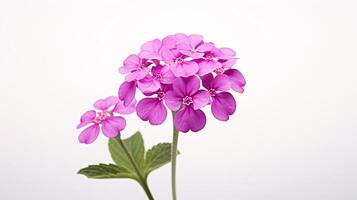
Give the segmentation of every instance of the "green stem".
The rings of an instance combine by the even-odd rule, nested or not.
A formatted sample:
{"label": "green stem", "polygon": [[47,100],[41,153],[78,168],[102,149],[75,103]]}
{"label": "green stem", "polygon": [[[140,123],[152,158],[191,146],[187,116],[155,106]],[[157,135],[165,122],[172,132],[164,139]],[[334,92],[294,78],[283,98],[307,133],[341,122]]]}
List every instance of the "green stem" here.
{"label": "green stem", "polygon": [[140,171],[133,158],[129,151],[127,149],[125,145],[120,137],[120,133],[116,138],[121,146],[128,157],[134,168],[139,178],[139,184],[141,185],[145,192],[149,200],[154,200],[154,199],[148,186],[147,181],[140,172]]}
{"label": "green stem", "polygon": [[[175,127],[173,123],[173,136],[171,154],[171,177],[172,195],[172,199],[175,200],[177,199],[176,192],[176,162],[177,152],[178,138],[179,132]],[[176,112],[172,112],[172,115],[174,119],[175,113]]]}

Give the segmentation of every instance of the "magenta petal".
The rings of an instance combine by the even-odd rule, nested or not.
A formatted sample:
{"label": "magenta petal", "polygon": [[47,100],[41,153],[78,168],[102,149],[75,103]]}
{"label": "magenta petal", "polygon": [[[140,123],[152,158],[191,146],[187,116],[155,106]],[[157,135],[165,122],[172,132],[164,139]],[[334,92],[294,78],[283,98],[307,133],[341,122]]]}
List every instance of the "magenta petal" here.
{"label": "magenta petal", "polygon": [[198,50],[196,51],[202,52],[206,52],[212,50],[213,46],[214,47],[213,43],[204,43],[200,45],[196,48]]}
{"label": "magenta petal", "polygon": [[124,102],[123,101],[119,101],[116,105],[113,110],[113,112],[121,114],[130,114],[134,112],[135,112],[136,109],[135,106],[137,102],[136,99],[132,99],[134,100],[127,106],[124,106]]}
{"label": "magenta petal", "polygon": [[141,119],[145,121],[149,121],[151,125],[158,125],[162,124],[165,120],[167,116],[167,111],[162,101],[161,101],[157,98],[145,98],[141,100],[140,100],[137,106],[137,114]]}
{"label": "magenta petal", "polygon": [[104,135],[110,138],[112,138],[116,136],[125,128],[126,124],[126,122],[124,118],[119,116],[113,116],[105,119],[102,123],[102,131]]}
{"label": "magenta petal", "polygon": [[[182,51],[190,51],[191,49],[191,48],[189,43],[179,43],[178,45],[177,43],[176,49],[181,52]],[[184,53],[183,53],[183,54],[187,55]]]}
{"label": "magenta petal", "polygon": [[202,61],[198,63],[199,67],[199,71],[196,73],[200,76],[202,76],[212,72],[216,69],[221,67],[221,63],[218,62],[214,60],[202,60]]}
{"label": "magenta petal", "polygon": [[198,77],[194,76],[189,76],[191,77],[182,78],[184,77],[178,78],[176,78],[173,83],[173,89],[176,94],[180,97],[191,96],[197,92],[199,90],[200,86],[200,81]]}
{"label": "magenta petal", "polygon": [[182,97],[178,96],[174,91],[170,90],[171,91],[167,91],[165,97],[165,103],[167,107],[173,111],[178,111],[181,106],[182,101]]}
{"label": "magenta petal", "polygon": [[161,55],[164,62],[171,64],[173,64],[175,59],[176,59],[176,55],[175,54],[172,50],[164,48],[162,49],[161,50]]}
{"label": "magenta petal", "polygon": [[101,127],[103,134],[107,137],[112,138],[118,135],[120,133],[118,132],[117,132],[115,128],[106,120],[105,119],[102,123],[102,127]]}
{"label": "magenta petal", "polygon": [[136,82],[134,81],[130,81],[132,82],[123,82],[120,87],[118,93],[119,99],[123,101],[124,101],[124,106],[128,106],[133,100],[135,96],[136,90]]}
{"label": "magenta petal", "polygon": [[136,69],[138,69],[138,67],[140,64],[140,59],[137,55],[133,54],[131,55],[129,55],[125,60],[122,67],[119,68],[119,72],[123,74],[129,73],[130,72]]}
{"label": "magenta petal", "polygon": [[145,68],[138,70],[132,72],[128,74],[125,78],[125,80],[129,82],[135,80],[140,80],[146,77],[148,74],[150,70],[148,67],[145,67]]}
{"label": "magenta petal", "polygon": [[156,90],[160,89],[160,82],[159,82],[151,77],[147,77],[143,79],[142,79],[137,82],[138,86],[139,89],[144,93],[148,93],[158,91]]}
{"label": "magenta petal", "polygon": [[231,81],[229,77],[225,75],[219,75],[215,77],[211,84],[211,87],[218,91],[228,91],[231,87]]}
{"label": "magenta petal", "polygon": [[222,61],[222,68],[227,69],[228,69],[232,68],[235,63],[236,63],[237,59],[238,58],[231,58],[227,60],[226,59],[223,63]]}
{"label": "magenta petal", "polygon": [[182,43],[186,44],[190,44],[190,40],[189,40],[188,36],[182,33],[177,33],[179,34],[175,34],[176,40],[178,44]]}
{"label": "magenta petal", "polygon": [[223,93],[217,93],[213,100],[211,107],[211,110],[215,118],[222,121],[226,121],[229,119],[229,115],[231,115],[235,112],[236,108],[236,103],[234,98],[230,93],[226,92],[221,92]]}
{"label": "magenta petal", "polygon": [[110,96],[104,99],[101,99],[95,102],[94,105],[95,108],[103,111],[106,110],[117,103],[120,100],[116,97],[114,96]]}
{"label": "magenta petal", "polygon": [[163,38],[162,43],[162,48],[160,49],[170,49],[175,48],[177,41],[175,36],[173,35],[168,35],[170,36],[165,36],[167,37]]}
{"label": "magenta petal", "polygon": [[179,131],[183,132],[187,132],[190,130],[194,132],[196,132],[204,128],[204,127],[206,123],[206,117],[203,111],[201,110],[194,110],[192,107],[188,106],[189,107],[185,107],[176,113],[174,118],[174,122],[175,126]]}
{"label": "magenta petal", "polygon": [[96,116],[96,112],[94,110],[90,110],[86,112],[81,116],[80,121],[81,122],[77,125],[77,129],[81,128],[85,126],[89,123],[93,121],[94,120]]}
{"label": "magenta petal", "polygon": [[172,84],[176,77],[174,75],[168,67],[167,67],[163,69],[161,73],[162,73],[161,83],[166,84]]}
{"label": "magenta petal", "polygon": [[196,48],[202,41],[203,40],[203,36],[201,35],[196,34],[192,34],[188,36],[188,37],[190,41],[191,46],[192,48]]}
{"label": "magenta petal", "polygon": [[113,127],[114,127],[117,132],[123,131],[126,126],[126,122],[125,118],[124,118],[120,116],[110,116],[112,117],[109,117],[105,120]]}
{"label": "magenta petal", "polygon": [[211,82],[212,84],[214,77],[212,76],[214,75],[210,73],[208,74],[207,74],[201,77],[202,81],[202,83],[203,87],[207,89],[208,90],[209,90],[213,87],[211,87]]}
{"label": "magenta petal", "polygon": [[89,144],[95,141],[97,138],[99,134],[99,124],[95,124],[91,126],[90,126],[85,129],[80,133],[79,138],[78,138],[81,143]]}
{"label": "magenta petal", "polygon": [[171,70],[175,76],[180,77],[186,77],[194,75],[198,72],[199,68],[198,64],[196,62],[192,61],[184,61],[184,62],[177,64],[175,64],[171,66]]}
{"label": "magenta petal", "polygon": [[194,93],[193,100],[193,107],[196,111],[197,110],[204,107],[205,106],[210,102],[210,96],[208,92],[204,90],[202,90],[198,91],[195,95]]}
{"label": "magenta petal", "polygon": [[141,58],[150,59],[156,59],[161,60],[161,57],[159,53],[159,49],[161,48],[161,41],[159,39],[155,39],[145,43],[141,48],[141,51],[139,55]]}
{"label": "magenta petal", "polygon": [[220,48],[220,51],[225,55],[222,57],[226,57],[227,58],[236,56],[236,54],[234,50],[229,48]]}
{"label": "magenta petal", "polygon": [[223,73],[226,75],[230,78],[231,82],[231,85],[232,89],[240,93],[243,93],[244,91],[244,89],[243,88],[246,83],[246,82],[241,72],[235,69],[230,69],[228,70],[227,70]]}

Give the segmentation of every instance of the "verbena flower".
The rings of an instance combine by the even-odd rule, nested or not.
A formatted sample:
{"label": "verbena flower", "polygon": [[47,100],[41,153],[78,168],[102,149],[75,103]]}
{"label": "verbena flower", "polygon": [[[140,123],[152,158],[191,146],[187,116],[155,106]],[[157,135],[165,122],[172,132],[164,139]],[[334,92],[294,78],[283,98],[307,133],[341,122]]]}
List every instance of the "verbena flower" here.
{"label": "verbena flower", "polygon": [[[209,106],[214,117],[221,121],[226,121],[236,112],[236,101],[230,91],[243,93],[246,82],[241,72],[235,66],[237,59],[234,49],[217,47],[214,43],[205,41],[202,35],[193,34],[189,35],[180,33],[164,37],[162,40],[158,39],[150,40],[142,45],[139,53],[130,55],[123,61],[123,66],[119,68],[119,72],[126,75],[125,81],[119,86],[118,97],[109,97],[99,101],[94,105],[99,111],[91,110],[82,115],[79,127],[89,126],[80,133],[80,141],[84,143],[91,143],[97,138],[101,127],[103,134],[109,137],[115,137],[125,126],[124,118],[114,115],[115,113],[122,114],[128,114],[136,111],[139,118],[153,125],[160,125],[167,119],[167,108],[175,113],[174,122],[175,128],[182,132],[191,131],[195,132],[203,129],[206,123],[206,116],[202,108]],[[140,93],[145,96],[137,102],[135,96]]]}
{"label": "verbena flower", "polygon": [[77,129],[90,125],[82,131],[79,136],[79,141],[82,143],[89,144],[95,141],[97,138],[101,129],[104,135],[110,138],[117,136],[126,126],[126,122],[124,118],[120,116],[115,116],[115,113],[130,113],[134,111],[127,108],[121,107],[119,104],[118,106],[119,100],[117,97],[111,96],[104,99],[100,99],[94,103],[94,107],[98,110],[90,110],[86,112],[82,115],[80,119],[80,123],[78,124]]}
{"label": "verbena flower", "polygon": [[170,109],[174,111],[178,111],[174,118],[174,122],[175,126],[179,131],[183,132],[187,132],[190,130],[195,132],[201,130],[205,126],[206,122],[206,117],[204,113],[201,109],[209,103],[210,98],[208,92],[204,90],[200,90],[200,82],[199,78],[195,76],[184,78],[177,78],[173,83],[173,90],[167,92],[165,100],[166,104]]}

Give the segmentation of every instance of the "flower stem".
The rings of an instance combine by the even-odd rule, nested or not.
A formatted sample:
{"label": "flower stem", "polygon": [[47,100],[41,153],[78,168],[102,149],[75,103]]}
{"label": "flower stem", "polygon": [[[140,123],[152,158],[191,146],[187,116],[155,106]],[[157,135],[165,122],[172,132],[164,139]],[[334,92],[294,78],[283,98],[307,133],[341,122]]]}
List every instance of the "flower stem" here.
{"label": "flower stem", "polygon": [[120,136],[120,134],[118,134],[118,136],[116,138],[123,149],[125,153],[128,157],[135,170],[137,174],[139,179],[138,181],[140,185],[141,185],[145,192],[149,200],[154,200],[154,199],[148,186],[147,181],[140,172],[140,171],[133,158],[129,151],[127,149]]}
{"label": "flower stem", "polygon": [[[176,129],[174,123],[173,126],[173,136],[171,154],[171,177],[172,195],[172,199],[175,200],[177,199],[176,192],[176,163],[177,151],[178,139],[179,131]],[[174,119],[175,113],[176,112],[172,112],[172,115]]]}

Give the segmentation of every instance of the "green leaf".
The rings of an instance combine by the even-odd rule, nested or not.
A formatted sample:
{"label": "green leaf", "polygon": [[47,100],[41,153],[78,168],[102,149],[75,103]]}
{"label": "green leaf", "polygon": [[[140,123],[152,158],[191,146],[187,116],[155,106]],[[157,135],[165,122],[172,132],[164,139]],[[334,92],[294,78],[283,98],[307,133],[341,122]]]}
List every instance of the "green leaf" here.
{"label": "green leaf", "polygon": [[[138,165],[139,170],[143,170],[145,167],[145,163],[144,159],[145,153],[145,149],[143,139],[140,133],[141,132],[136,132],[135,134],[128,138],[123,140],[124,144],[136,163],[137,167]],[[113,138],[109,140],[109,149],[111,156],[113,160],[117,165],[122,167],[130,171],[135,173],[136,171],[134,167],[129,158],[120,144],[116,138]]]}
{"label": "green leaf", "polygon": [[146,156],[146,174],[148,174],[154,170],[159,168],[164,165],[170,162],[171,160],[171,144],[169,143],[159,143],[151,148],[151,149],[147,151]]}
{"label": "green leaf", "polygon": [[[154,146],[149,150],[145,153],[144,141],[140,132],[137,132],[130,137],[122,140],[118,137],[109,139],[109,144],[108,144],[110,153],[113,160],[116,164],[105,164],[91,165],[85,168],[81,169],[78,173],[86,176],[89,178],[101,179],[108,178],[129,178],[133,179],[137,181],[142,185],[147,183],[147,178],[150,173],[171,161],[171,143],[161,143]],[[125,150],[122,146],[121,141],[125,145]],[[129,153],[129,157],[127,153],[127,151]]]}
{"label": "green leaf", "polygon": [[101,164],[103,163],[96,165],[90,165],[87,167],[83,168],[78,171],[78,174],[80,174],[84,175],[89,178],[98,179],[118,178],[129,178],[136,179],[136,175],[131,173],[124,169],[117,166],[118,165],[110,164]]}

